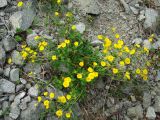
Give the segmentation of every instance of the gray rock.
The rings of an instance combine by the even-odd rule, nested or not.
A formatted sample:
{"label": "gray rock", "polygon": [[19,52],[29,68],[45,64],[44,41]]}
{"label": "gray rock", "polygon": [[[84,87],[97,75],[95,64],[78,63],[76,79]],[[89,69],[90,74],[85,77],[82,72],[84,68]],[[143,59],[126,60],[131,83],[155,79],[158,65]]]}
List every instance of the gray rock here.
{"label": "gray rock", "polygon": [[28,45],[28,46],[35,47],[38,45],[38,40],[35,40],[34,37],[38,35],[35,33],[31,33],[33,34],[28,35],[26,41]]}
{"label": "gray rock", "polygon": [[146,93],[146,91],[143,96],[143,106],[144,108],[148,108],[151,104],[151,97],[152,97],[150,93]]}
{"label": "gray rock", "polygon": [[7,6],[7,0],[0,0],[0,8]]}
{"label": "gray rock", "polygon": [[33,97],[37,97],[38,95],[38,88],[36,86],[35,84],[35,86],[30,88],[28,91],[28,95],[32,96]]}
{"label": "gray rock", "polygon": [[25,103],[20,103],[19,106],[21,110],[25,110],[27,108],[27,104]]}
{"label": "gray rock", "polygon": [[32,88],[31,87],[31,84],[29,82],[28,85],[27,83],[25,87],[28,89]]}
{"label": "gray rock", "polygon": [[22,84],[18,85],[16,87],[16,92],[17,92],[23,89],[24,87],[24,85]]}
{"label": "gray rock", "polygon": [[147,111],[146,116],[148,119],[149,120],[155,120],[156,116],[155,111],[153,107],[148,107]]}
{"label": "gray rock", "polygon": [[7,34],[8,31],[7,30],[5,26],[0,26],[0,40],[4,38]]}
{"label": "gray rock", "polygon": [[154,31],[155,31],[158,23],[157,24],[158,12],[157,11],[151,8],[146,8],[145,12],[145,16],[146,18],[144,24],[144,28],[146,29],[150,29]]}
{"label": "gray rock", "polygon": [[7,37],[3,39],[3,43],[5,51],[7,51],[7,52],[12,50],[16,47],[16,43],[12,37],[11,36],[7,36]]}
{"label": "gray rock", "polygon": [[154,43],[153,42],[152,48],[157,49],[160,47],[160,38],[159,40]]}
{"label": "gray rock", "polygon": [[85,14],[92,14],[96,15],[100,14],[100,9],[99,5],[98,0],[78,0],[78,1],[80,4],[80,10]]}
{"label": "gray rock", "polygon": [[155,112],[160,112],[160,96],[156,96],[155,98],[155,102],[154,106]]}
{"label": "gray rock", "polygon": [[27,96],[21,100],[21,102],[26,103],[30,102],[31,101],[31,97],[29,96]]}
{"label": "gray rock", "polygon": [[27,93],[24,92],[19,93],[17,96],[16,96],[14,100],[14,104],[15,104],[19,105],[21,100],[25,95]]}
{"label": "gray rock", "polygon": [[17,119],[20,114],[20,110],[18,106],[18,105],[13,102],[10,107],[10,111],[9,116],[14,119]]}
{"label": "gray rock", "polygon": [[4,96],[6,97],[1,97],[0,99],[0,103],[4,101],[7,101],[8,100],[8,96]]}
{"label": "gray rock", "polygon": [[21,83],[25,85],[27,82],[25,79],[21,78],[20,79]]}
{"label": "gray rock", "polygon": [[126,0],[119,0],[121,4],[122,4],[124,8],[126,13],[128,14],[131,13],[131,10],[129,6],[125,1]]}
{"label": "gray rock", "polygon": [[16,69],[12,69],[10,72],[10,80],[13,81],[18,81],[19,79],[19,68],[14,68]]}
{"label": "gray rock", "polygon": [[5,101],[2,103],[2,110],[5,111],[9,108],[9,102]]}
{"label": "gray rock", "polygon": [[10,67],[8,67],[4,69],[4,75],[7,77],[9,77],[10,73],[10,69],[11,71]]}
{"label": "gray rock", "polygon": [[0,75],[4,74],[3,73],[3,68],[0,68]]}
{"label": "gray rock", "polygon": [[91,41],[91,44],[94,46],[99,46],[103,44],[103,42],[99,40],[95,39],[96,40]]}
{"label": "gray rock", "polygon": [[14,84],[11,82],[5,79],[0,79],[0,92],[5,93],[15,93],[15,84]]}
{"label": "gray rock", "polygon": [[149,40],[144,40],[143,42],[143,46],[149,49],[151,48],[151,44]]}
{"label": "gray rock", "polygon": [[28,104],[28,108],[22,111],[21,114],[20,119],[23,120],[39,120],[40,115],[41,111],[42,113],[44,109],[43,110],[42,106],[38,105],[39,106],[35,107],[35,104],[37,104],[37,101],[32,101],[32,102]]}
{"label": "gray rock", "polygon": [[80,32],[82,34],[85,30],[85,24],[81,22],[80,21],[77,25],[76,23],[76,30]]}
{"label": "gray rock", "polygon": [[129,108],[127,111],[127,115],[131,118],[138,117],[140,119],[144,118],[143,117],[143,110],[141,105],[137,105],[137,106]]}
{"label": "gray rock", "polygon": [[15,95],[11,95],[10,94],[9,99],[10,102],[14,101],[15,97]]}
{"label": "gray rock", "polygon": [[3,65],[4,64],[6,59],[6,55],[5,51],[0,43],[0,64]]}
{"label": "gray rock", "polygon": [[159,81],[160,79],[160,70],[158,70],[157,73],[156,80]]}
{"label": "gray rock", "polygon": [[14,119],[8,116],[4,116],[4,120],[14,120]]}
{"label": "gray rock", "polygon": [[132,42],[132,43],[139,44],[143,41],[142,40],[141,38],[135,38]]}
{"label": "gray rock", "polygon": [[13,51],[11,57],[12,55],[12,62],[16,64],[17,65],[23,65],[24,61],[21,55],[18,51],[15,50]]}
{"label": "gray rock", "polygon": [[137,9],[134,7],[130,6],[131,11],[136,15],[139,13],[138,9]]}
{"label": "gray rock", "polygon": [[12,24],[14,30],[16,30],[18,28],[22,30],[24,30],[28,29],[31,25],[34,19],[35,15],[35,11],[34,10],[29,8],[29,6],[27,9],[27,7],[21,11],[16,12],[10,17],[10,21]]}

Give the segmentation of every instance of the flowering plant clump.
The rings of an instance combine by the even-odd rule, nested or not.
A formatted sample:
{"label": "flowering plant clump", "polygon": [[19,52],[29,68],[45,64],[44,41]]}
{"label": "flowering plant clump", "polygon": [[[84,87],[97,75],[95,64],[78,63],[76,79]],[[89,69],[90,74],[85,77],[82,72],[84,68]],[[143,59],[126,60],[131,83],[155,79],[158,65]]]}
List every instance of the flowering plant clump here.
{"label": "flowering plant clump", "polygon": [[[142,80],[147,80],[148,78],[150,62],[147,58],[149,54],[149,49],[142,46],[138,44],[127,46],[118,33],[115,32],[115,28],[113,28],[113,37],[108,37],[104,35],[97,35],[97,38],[103,42],[103,49],[101,50],[94,48],[90,42],[80,33],[78,31],[75,24],[73,24],[75,21],[72,12],[62,10],[62,1],[60,0],[54,1],[55,5],[57,9],[53,12],[51,16],[55,16],[49,22],[57,27],[55,36],[57,40],[57,43],[47,39],[43,38],[43,36],[37,36],[34,38],[38,43],[36,48],[31,48],[23,44],[21,54],[23,59],[29,62],[38,62],[42,64],[46,62],[51,66],[51,70],[52,78],[44,84],[43,89],[45,85],[46,86],[51,85],[64,92],[64,95],[59,95],[55,92],[49,92],[46,90],[40,94],[37,98],[38,103],[43,105],[46,110],[45,114],[46,113],[50,113],[62,119],[68,119],[73,117],[72,107],[77,101],[85,95],[85,92],[89,83],[93,83],[99,76],[105,76],[110,78],[114,80],[127,81],[132,81],[138,77],[144,79]],[[154,36],[152,35],[149,39],[151,43]],[[61,21],[62,18],[64,21],[64,25]],[[143,55],[145,57],[139,57]]]}

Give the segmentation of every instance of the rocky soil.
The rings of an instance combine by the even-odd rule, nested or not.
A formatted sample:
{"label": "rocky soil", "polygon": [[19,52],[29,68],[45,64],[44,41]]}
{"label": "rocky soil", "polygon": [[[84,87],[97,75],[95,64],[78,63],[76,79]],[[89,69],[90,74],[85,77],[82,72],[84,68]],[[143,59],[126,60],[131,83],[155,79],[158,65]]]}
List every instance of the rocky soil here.
{"label": "rocky soil", "polygon": [[[19,28],[24,31],[31,27],[34,20],[39,14],[36,6],[38,1],[32,0],[28,0],[24,2],[27,6],[22,9],[17,7],[17,1],[13,0],[0,0],[0,120],[39,120],[39,114],[44,110],[42,106],[35,107],[36,99],[39,93],[39,89],[36,84],[24,75],[32,71],[38,79],[43,78],[44,72],[44,66],[40,66],[39,64],[29,64],[24,62],[19,52],[19,43],[15,40],[16,28]],[[105,34],[110,36],[112,27],[116,27],[119,34],[121,34],[126,43],[131,44],[134,42],[139,43],[143,43],[145,47],[152,48],[159,50],[160,42],[160,0],[74,0],[68,4],[68,9],[77,9],[81,12],[75,13],[77,19],[80,23],[76,23],[77,29],[82,33],[85,31],[86,36],[91,39],[93,44],[103,44],[96,38],[97,34]],[[160,120],[160,70],[157,70],[155,76],[151,76],[151,80],[146,83],[151,86],[141,93],[141,96],[137,96],[130,88],[124,88],[123,93],[125,97],[120,99],[109,94],[110,88],[111,87],[110,82],[107,82],[100,79],[93,87],[93,89],[87,91],[88,95],[87,99],[80,103],[80,107],[77,103],[77,108],[76,110],[77,114],[83,116],[81,119],[88,120]],[[54,36],[47,33],[45,29],[41,29],[33,28],[33,33],[25,36],[27,44],[30,46],[36,46],[37,44],[34,40],[34,36],[40,35],[47,36],[45,37],[53,40]],[[156,33],[156,39],[152,45],[146,41],[146,36],[150,33]],[[53,91],[58,94],[64,94],[52,86],[48,87],[48,91]],[[47,120],[57,120],[57,118],[52,118],[48,115]],[[12,58],[12,64],[8,64],[8,59]],[[160,64],[156,65],[160,67]]]}

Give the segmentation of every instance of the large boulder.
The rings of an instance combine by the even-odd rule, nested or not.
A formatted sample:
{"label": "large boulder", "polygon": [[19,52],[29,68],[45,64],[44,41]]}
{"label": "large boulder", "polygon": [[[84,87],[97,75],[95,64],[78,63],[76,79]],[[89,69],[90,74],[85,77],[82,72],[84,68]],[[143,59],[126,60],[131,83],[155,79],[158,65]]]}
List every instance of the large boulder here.
{"label": "large boulder", "polygon": [[0,8],[7,6],[7,0],[0,0]]}
{"label": "large boulder", "polygon": [[16,42],[14,40],[11,36],[7,36],[7,37],[3,39],[3,43],[5,51],[9,51],[13,50],[16,46]]}
{"label": "large boulder", "polygon": [[15,84],[5,79],[0,79],[0,92],[5,93],[15,93]]}
{"label": "large boulder", "polygon": [[143,26],[144,26],[145,29],[149,29],[155,31],[157,27],[158,23],[158,12],[155,10],[151,8],[146,8],[145,13],[145,18],[146,18]]}
{"label": "large boulder", "polygon": [[78,0],[78,1],[80,4],[80,10],[85,14],[91,14],[96,15],[100,14],[100,8],[98,2],[98,0]]}
{"label": "large boulder", "polygon": [[33,21],[36,14],[35,15],[35,10],[30,7],[27,7],[21,11],[18,11],[16,12],[10,17],[10,21],[12,25],[14,30],[16,30],[18,28],[22,30],[24,30],[28,29],[31,25]]}

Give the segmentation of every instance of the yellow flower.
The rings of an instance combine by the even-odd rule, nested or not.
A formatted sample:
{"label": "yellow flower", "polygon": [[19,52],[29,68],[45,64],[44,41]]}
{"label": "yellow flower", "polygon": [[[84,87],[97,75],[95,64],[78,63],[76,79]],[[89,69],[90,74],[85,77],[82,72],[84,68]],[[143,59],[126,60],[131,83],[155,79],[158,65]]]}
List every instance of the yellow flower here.
{"label": "yellow flower", "polygon": [[130,51],[130,55],[136,54],[135,53],[135,49],[133,49]]}
{"label": "yellow flower", "polygon": [[69,82],[71,82],[71,78],[70,77],[66,77],[65,79],[64,77],[64,81]]}
{"label": "yellow flower", "polygon": [[103,39],[103,35],[99,35],[96,37],[100,40],[102,40]]}
{"label": "yellow flower", "polygon": [[71,30],[76,30],[76,26],[74,25],[73,24],[71,28],[73,29]]}
{"label": "yellow flower", "polygon": [[101,62],[101,66],[105,67],[106,66],[106,62],[102,61]]}
{"label": "yellow flower", "polygon": [[44,92],[44,94],[43,92],[44,96],[48,96],[48,92]]}
{"label": "yellow flower", "polygon": [[126,46],[124,48],[125,52],[130,52],[129,48]]}
{"label": "yellow flower", "polygon": [[41,102],[42,101],[42,97],[38,96],[37,100],[38,98],[38,102]]}
{"label": "yellow flower", "polygon": [[115,32],[116,30],[116,28],[114,27],[112,27],[112,31]]}
{"label": "yellow flower", "polygon": [[42,47],[43,45],[44,47],[48,45],[49,44],[45,41],[43,41],[42,43]]}
{"label": "yellow flower", "polygon": [[120,37],[120,36],[117,32],[115,35],[115,38],[119,39]]}
{"label": "yellow flower", "polygon": [[109,38],[105,38],[105,42],[104,47],[107,47],[111,46],[112,42]]}
{"label": "yellow flower", "polygon": [[64,80],[63,85],[66,89],[67,88],[69,87],[70,83],[71,82],[65,81]]}
{"label": "yellow flower", "polygon": [[8,60],[8,64],[11,64],[12,63],[12,59],[10,57]]}
{"label": "yellow flower", "polygon": [[111,62],[115,59],[114,58],[112,55],[110,55],[106,57],[107,60]]}
{"label": "yellow flower", "polygon": [[72,13],[71,12],[67,12],[66,15],[66,17],[71,17],[72,15]]}
{"label": "yellow flower", "polygon": [[29,47],[26,47],[25,49],[28,53],[31,49]]}
{"label": "yellow flower", "polygon": [[126,58],[125,60],[125,64],[130,64],[130,58]]}
{"label": "yellow flower", "polygon": [[64,112],[60,109],[56,111],[56,115],[59,117],[61,117],[63,113]]}
{"label": "yellow flower", "polygon": [[122,46],[124,44],[123,40],[118,40],[118,44]]}
{"label": "yellow flower", "polygon": [[137,75],[138,74],[142,73],[141,72],[141,71],[138,67],[136,70]]}
{"label": "yellow flower", "polygon": [[118,44],[115,46],[119,49],[123,48],[122,47],[122,45]]}
{"label": "yellow flower", "polygon": [[57,12],[53,13],[56,15],[54,16],[59,16],[59,13]]}
{"label": "yellow flower", "polygon": [[146,81],[148,78],[145,74],[143,77],[143,81],[144,79]]}
{"label": "yellow flower", "polygon": [[98,65],[96,62],[93,62],[93,65],[94,67]]}
{"label": "yellow flower", "polygon": [[143,71],[142,71],[144,75],[147,75],[148,74],[148,70],[147,69],[143,69]]}
{"label": "yellow flower", "polygon": [[47,100],[46,100],[43,102],[44,106],[48,106],[49,105],[49,101]]}
{"label": "yellow flower", "polygon": [[23,2],[21,1],[19,2],[18,2],[17,6],[20,7],[24,6],[23,5]]}
{"label": "yellow flower", "polygon": [[89,71],[87,72],[91,72],[90,73],[95,71],[90,67],[87,69]]}
{"label": "yellow flower", "polygon": [[71,99],[71,95],[67,94],[66,96],[67,100],[70,100]]}
{"label": "yellow flower", "polygon": [[53,55],[52,58],[53,61],[57,60],[57,56],[55,55]]}
{"label": "yellow flower", "polygon": [[141,46],[138,44],[134,45],[138,48]]}
{"label": "yellow flower", "polygon": [[61,0],[57,0],[57,3],[60,4],[61,4]]}
{"label": "yellow flower", "polygon": [[120,61],[119,65],[120,64],[122,66],[126,65],[125,64],[124,61]]}
{"label": "yellow flower", "polygon": [[149,49],[145,47],[144,46],[144,51],[147,53],[149,53]]}
{"label": "yellow flower", "polygon": [[94,77],[98,77],[98,72],[93,72]]}
{"label": "yellow flower", "polygon": [[71,43],[70,42],[70,40],[65,40],[64,42],[67,44]]}
{"label": "yellow flower", "polygon": [[153,41],[153,38],[151,38],[147,39],[151,42]]}
{"label": "yellow flower", "polygon": [[80,63],[79,61],[79,66],[82,67],[84,66],[84,62],[82,60]]}
{"label": "yellow flower", "polygon": [[39,37],[38,35],[34,37],[34,40],[36,40],[40,39],[40,35]]}
{"label": "yellow flower", "polygon": [[71,112],[70,114],[69,112],[65,114],[66,118],[70,118],[71,116]]}
{"label": "yellow flower", "polygon": [[61,47],[64,48],[66,47],[66,43],[64,41],[62,44],[61,42]]}
{"label": "yellow flower", "polygon": [[39,49],[41,51],[45,50],[44,49],[44,46],[40,46]]}
{"label": "yellow flower", "polygon": [[21,45],[21,48],[25,48],[26,47],[25,43],[24,45]]}
{"label": "yellow flower", "polygon": [[82,78],[82,74],[80,73],[78,73],[77,76],[78,79],[81,79]]}
{"label": "yellow flower", "polygon": [[112,71],[115,75],[116,74],[118,73],[118,69],[117,68],[113,68]]}
{"label": "yellow flower", "polygon": [[128,72],[126,72],[125,75],[126,78],[130,80],[130,73]]}
{"label": "yellow flower", "polygon": [[53,99],[55,95],[52,91],[50,94],[50,99]]}
{"label": "yellow flower", "polygon": [[59,96],[58,98],[58,102],[65,103],[67,102],[65,96]]}
{"label": "yellow flower", "polygon": [[74,42],[74,46],[76,46],[76,47],[80,44],[77,42],[78,41]]}
{"label": "yellow flower", "polygon": [[92,79],[89,77],[87,77],[86,80],[87,82],[91,82]]}

